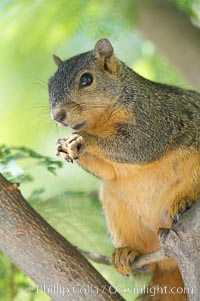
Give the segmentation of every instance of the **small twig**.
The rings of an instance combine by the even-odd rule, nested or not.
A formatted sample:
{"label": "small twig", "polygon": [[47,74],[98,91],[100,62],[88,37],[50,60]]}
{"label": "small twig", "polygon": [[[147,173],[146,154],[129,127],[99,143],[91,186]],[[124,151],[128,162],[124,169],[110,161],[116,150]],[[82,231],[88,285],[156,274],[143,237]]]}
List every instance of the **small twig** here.
{"label": "small twig", "polygon": [[148,264],[156,262],[162,260],[168,259],[170,257],[165,256],[161,250],[157,250],[157,251],[152,252],[142,255],[138,256],[132,264],[132,269],[138,269]]}
{"label": "small twig", "polygon": [[[153,252],[145,254],[146,255],[141,255],[136,258],[133,263],[131,263],[132,270],[140,269],[144,266],[148,264],[156,262],[161,260],[168,259],[168,257],[164,255],[162,251],[160,250],[158,250]],[[110,257],[101,255],[95,252],[88,252],[81,249],[78,249],[86,258],[95,262],[96,263],[104,264],[106,265],[110,265]]]}
{"label": "small twig", "polygon": [[104,256],[99,254],[100,253],[92,252],[84,251],[84,250],[77,248],[80,253],[88,259],[96,263],[107,265],[110,265],[110,260],[108,256]]}

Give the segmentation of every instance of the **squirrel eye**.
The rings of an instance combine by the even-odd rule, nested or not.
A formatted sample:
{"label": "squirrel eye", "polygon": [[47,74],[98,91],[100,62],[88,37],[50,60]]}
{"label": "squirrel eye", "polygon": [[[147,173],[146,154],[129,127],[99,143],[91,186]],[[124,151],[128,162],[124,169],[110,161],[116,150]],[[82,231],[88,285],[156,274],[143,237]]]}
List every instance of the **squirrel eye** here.
{"label": "squirrel eye", "polygon": [[80,78],[79,87],[81,88],[91,85],[93,81],[93,78],[91,74],[89,73],[84,73]]}

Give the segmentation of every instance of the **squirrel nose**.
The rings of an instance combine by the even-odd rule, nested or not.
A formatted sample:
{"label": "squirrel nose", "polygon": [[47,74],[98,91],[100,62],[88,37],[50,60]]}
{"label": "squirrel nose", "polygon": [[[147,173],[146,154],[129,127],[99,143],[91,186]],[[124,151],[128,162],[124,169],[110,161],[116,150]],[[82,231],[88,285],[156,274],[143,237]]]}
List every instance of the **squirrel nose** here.
{"label": "squirrel nose", "polygon": [[52,117],[55,121],[60,122],[62,123],[66,118],[67,116],[66,111],[64,109],[60,109],[58,110],[54,110],[52,113]]}

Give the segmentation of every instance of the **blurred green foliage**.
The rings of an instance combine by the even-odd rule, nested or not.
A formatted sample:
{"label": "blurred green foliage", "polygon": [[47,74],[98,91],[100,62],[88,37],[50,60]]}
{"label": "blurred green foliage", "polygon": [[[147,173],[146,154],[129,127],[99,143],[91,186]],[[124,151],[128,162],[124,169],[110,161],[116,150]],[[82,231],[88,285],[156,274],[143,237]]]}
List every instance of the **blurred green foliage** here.
{"label": "blurred green foliage", "polygon": [[195,25],[200,27],[200,1],[198,0],[169,0],[175,5],[188,16]]}
{"label": "blurred green foliage", "polygon": [[16,162],[17,160],[28,159],[35,159],[37,160],[37,164],[39,164],[46,167],[48,171],[55,175],[56,175],[56,168],[60,168],[64,165],[63,164],[62,162],[43,155],[41,155],[34,151],[26,147],[9,147],[4,145],[0,145],[0,173],[4,175],[8,180],[14,183],[19,183],[27,181],[31,181],[32,179],[31,175],[27,174],[25,174],[23,170],[21,168]]}
{"label": "blurred green foliage", "polygon": [[[143,39],[137,31],[137,25],[136,12],[132,6],[137,1],[129,0],[125,1],[119,0],[86,1],[80,0],[60,0],[56,1],[38,0],[33,1],[21,0],[12,1],[8,0],[0,0],[0,22],[1,40],[0,55],[1,59],[0,80],[1,84],[0,121],[0,171],[14,181],[20,181],[22,193],[31,204],[49,223],[74,244],[86,250],[109,255],[112,249],[111,242],[106,229],[102,209],[97,197],[98,181],[93,177],[82,170],[75,164],[64,164],[64,168],[60,168],[62,163],[54,158],[54,147],[56,139],[70,134],[68,130],[59,128],[50,120],[49,111],[47,85],[48,79],[56,69],[51,58],[52,52],[64,58],[92,49],[97,39],[104,36],[108,37],[114,44],[116,55],[139,73],[152,80],[186,87],[189,86],[170,63],[159,54],[151,43]],[[37,293],[35,285],[2,254],[0,254],[0,301],[35,301],[50,300],[42,293]],[[121,287],[131,287],[138,284],[135,279],[125,279],[114,272],[112,268],[99,265],[94,266],[114,285]],[[200,19],[199,0],[170,0],[197,24]],[[124,294],[126,300],[132,300],[133,296]]]}

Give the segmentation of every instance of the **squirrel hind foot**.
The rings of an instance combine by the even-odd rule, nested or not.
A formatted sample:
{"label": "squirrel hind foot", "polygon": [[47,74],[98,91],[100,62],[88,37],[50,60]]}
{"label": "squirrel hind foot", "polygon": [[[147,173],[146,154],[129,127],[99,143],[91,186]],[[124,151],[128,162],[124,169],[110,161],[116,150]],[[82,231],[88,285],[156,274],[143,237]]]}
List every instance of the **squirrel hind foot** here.
{"label": "squirrel hind foot", "polygon": [[120,248],[116,248],[114,249],[111,257],[110,260],[111,265],[121,274],[124,276],[129,276],[131,273],[131,265],[135,259],[138,254],[136,251],[129,247],[122,247]]}

